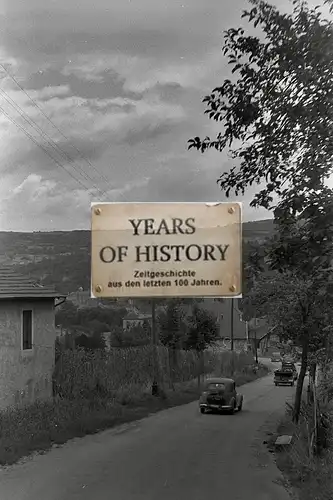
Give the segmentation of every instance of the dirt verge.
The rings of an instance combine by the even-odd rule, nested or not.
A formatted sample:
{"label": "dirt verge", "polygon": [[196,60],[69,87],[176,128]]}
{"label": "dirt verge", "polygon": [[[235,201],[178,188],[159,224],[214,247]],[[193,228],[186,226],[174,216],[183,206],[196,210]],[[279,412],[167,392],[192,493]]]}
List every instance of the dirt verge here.
{"label": "dirt verge", "polygon": [[[293,499],[312,500],[332,500],[333,496],[333,487],[331,478],[333,466],[333,451],[331,447],[323,452],[320,456],[309,458],[309,447],[308,432],[305,421],[302,419],[299,425],[295,425],[292,421],[290,412],[286,411],[286,414],[280,418],[273,432],[268,432],[264,442],[267,446],[269,451],[274,455],[276,464],[283,476],[284,480],[284,485]],[[281,435],[292,436],[292,442],[289,446],[276,447],[275,443],[276,438]]]}

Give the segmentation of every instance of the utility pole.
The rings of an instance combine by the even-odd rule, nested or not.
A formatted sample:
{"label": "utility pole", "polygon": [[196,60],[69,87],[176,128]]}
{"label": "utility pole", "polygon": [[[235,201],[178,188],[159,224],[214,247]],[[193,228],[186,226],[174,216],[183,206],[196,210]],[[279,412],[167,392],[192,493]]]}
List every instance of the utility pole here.
{"label": "utility pole", "polygon": [[231,314],[230,331],[231,347],[231,351],[235,350],[234,349],[234,300],[235,299],[231,298]]}
{"label": "utility pole", "polygon": [[158,334],[156,322],[156,305],[155,300],[156,299],[152,298],[151,306],[152,322],[151,335],[152,345],[153,367],[153,372],[152,395],[157,397],[159,394],[158,375],[159,371],[158,362]]}
{"label": "utility pole", "polygon": [[254,333],[255,349],[255,361],[257,365],[258,363],[258,352],[257,339],[257,335],[256,328],[254,328]]}
{"label": "utility pole", "polygon": [[231,374],[233,377],[234,371],[234,325],[234,300],[235,299],[231,298],[231,312],[230,331],[230,338],[231,342],[230,346],[231,354]]}

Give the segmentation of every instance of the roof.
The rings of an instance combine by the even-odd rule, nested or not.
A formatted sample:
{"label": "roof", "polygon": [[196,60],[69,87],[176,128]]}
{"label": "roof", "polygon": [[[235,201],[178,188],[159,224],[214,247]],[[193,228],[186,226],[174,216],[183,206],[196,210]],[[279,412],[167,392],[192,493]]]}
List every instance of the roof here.
{"label": "roof", "polygon": [[207,384],[214,383],[233,383],[234,381],[234,380],[230,378],[218,377],[213,377],[215,378],[210,378],[206,379],[205,383]]}
{"label": "roof", "polygon": [[141,314],[139,314],[135,312],[130,312],[122,319],[125,320],[140,320],[151,319],[151,315]]}
{"label": "roof", "polygon": [[133,312],[130,312],[122,319],[127,320],[135,320],[139,319],[139,315]]}
{"label": "roof", "polygon": [[57,292],[53,286],[49,285],[42,285],[35,282],[30,278],[15,272],[14,272],[11,267],[0,266],[0,299],[38,298],[48,298],[52,299],[66,297],[66,295]]}

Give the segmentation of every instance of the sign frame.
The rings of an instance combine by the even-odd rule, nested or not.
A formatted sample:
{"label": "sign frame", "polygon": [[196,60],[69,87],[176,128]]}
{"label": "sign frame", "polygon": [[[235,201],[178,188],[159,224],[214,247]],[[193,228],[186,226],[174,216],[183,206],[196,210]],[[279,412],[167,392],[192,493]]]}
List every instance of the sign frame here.
{"label": "sign frame", "polygon": [[[92,202],[91,205],[91,298],[124,298],[122,299],[134,298],[142,299],[147,298],[165,299],[172,298],[182,298],[186,299],[193,298],[242,298],[242,293],[241,289],[242,283],[242,204],[238,202],[152,202]],[[167,293],[156,290],[152,293],[133,293],[130,286],[128,293],[122,293],[120,295],[116,289],[114,293],[105,293],[108,289],[105,285],[104,278],[96,278],[96,249],[98,246],[96,242],[98,240],[97,235],[98,230],[101,236],[103,231],[119,231],[118,235],[121,239],[125,233],[124,229],[118,220],[129,220],[128,215],[115,218],[114,213],[110,220],[116,221],[116,229],[107,229],[105,223],[101,223],[103,215],[108,218],[107,211],[110,215],[110,210],[115,207],[119,210],[123,209],[126,214],[127,208],[129,213],[134,205],[140,206],[145,212],[144,208],[152,207],[152,214],[154,210],[153,206],[160,209],[162,214],[159,212],[157,219],[161,221],[164,209],[169,209],[173,212],[178,213],[176,209],[181,207],[180,213],[185,212],[189,207],[196,208],[200,211],[202,206],[206,210],[212,209],[212,215],[216,225],[209,226],[209,223],[203,227],[195,227],[196,231],[203,233],[208,236],[208,241],[212,241],[214,231],[218,234],[228,234],[228,226],[229,222],[222,224],[216,223],[217,217],[216,213],[220,210],[223,215],[223,223],[230,216],[231,225],[234,225],[231,239],[234,243],[234,248],[239,258],[235,267],[235,257],[233,261],[235,272],[237,275],[236,285],[230,283],[228,287],[227,293],[221,293],[215,289],[215,293],[210,294],[205,290],[200,290],[200,293]],[[142,238],[146,236],[147,240],[145,240],[148,245],[152,245],[152,237],[154,234],[148,233],[143,234],[135,234],[135,236],[140,236],[142,244]],[[172,233],[173,241],[177,238],[192,241],[187,233],[184,237],[184,232],[180,235]],[[147,266],[150,270],[149,273],[159,272],[158,264]],[[199,238],[199,243],[193,243],[189,246],[199,246],[200,243],[206,247],[211,245],[203,243]],[[169,238],[170,233],[167,235],[163,234],[161,237],[164,243],[167,238]],[[176,264],[171,262],[168,269],[173,269],[173,265],[177,268]],[[153,220],[138,217],[137,221]],[[202,224],[205,219],[200,214],[199,218]],[[128,232],[135,227],[128,224]],[[117,264],[111,261],[109,266],[116,266]],[[203,270],[209,264],[201,264]],[[192,264],[192,268],[196,269],[195,275],[197,271],[197,266]],[[116,258],[112,253],[110,258]],[[225,258],[221,265],[225,265]],[[230,244],[224,246],[230,248]],[[133,259],[130,265],[134,265]],[[155,270],[151,270],[155,265]],[[127,249],[132,247],[125,246]],[[119,254],[122,258],[126,257]],[[103,275],[100,271],[99,276]],[[206,281],[215,281],[208,279]],[[133,233],[129,238],[133,237]],[[102,240],[100,235],[99,240]],[[119,244],[118,248],[122,247]],[[132,210],[132,217],[134,217]],[[96,220],[99,221],[97,225]],[[186,246],[180,245],[184,248]],[[218,247],[222,245],[216,245]]]}

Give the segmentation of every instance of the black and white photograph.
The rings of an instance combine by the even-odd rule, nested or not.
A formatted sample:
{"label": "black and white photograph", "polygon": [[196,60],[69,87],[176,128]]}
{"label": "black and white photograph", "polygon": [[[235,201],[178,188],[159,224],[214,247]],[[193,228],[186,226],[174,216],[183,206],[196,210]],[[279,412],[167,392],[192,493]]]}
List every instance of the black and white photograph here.
{"label": "black and white photograph", "polygon": [[236,500],[333,500],[333,446],[333,0],[0,0],[0,500],[203,500],[209,498]]}

